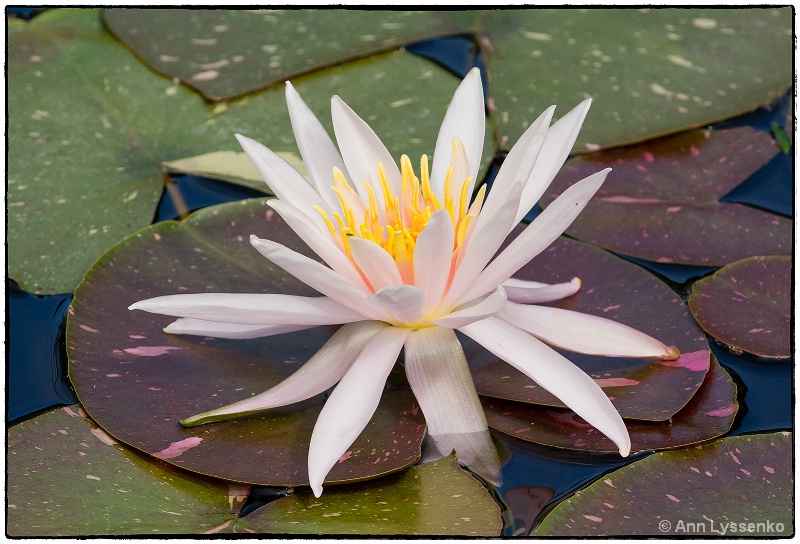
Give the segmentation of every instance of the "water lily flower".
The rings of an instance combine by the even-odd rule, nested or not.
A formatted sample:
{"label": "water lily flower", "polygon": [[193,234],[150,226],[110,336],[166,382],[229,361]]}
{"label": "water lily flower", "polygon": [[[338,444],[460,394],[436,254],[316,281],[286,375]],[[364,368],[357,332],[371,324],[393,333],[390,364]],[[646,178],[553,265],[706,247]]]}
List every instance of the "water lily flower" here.
{"label": "water lily flower", "polygon": [[333,324],[342,325],[329,341],[293,375],[264,393],[182,420],[186,426],[227,419],[304,400],[336,386],[318,417],[310,443],[308,465],[311,490],[319,497],[326,475],[367,425],[378,405],[387,378],[402,349],[407,378],[426,419],[429,435],[441,438],[487,434],[487,424],[456,330],[465,334],[548,390],[594,427],[614,441],[623,457],[630,452],[630,439],[622,419],[600,387],[578,367],[547,345],[594,355],[675,359],[678,351],[635,329],[595,316],[533,304],[553,301],[578,292],[580,280],[551,285],[514,279],[512,275],[551,244],[571,223],[606,179],[608,168],[576,183],[555,200],[504,250],[495,256],[508,234],[542,195],[571,150],[591,102],[587,99],[550,126],[554,107],[547,109],[525,132],[507,156],[488,194],[483,186],[472,199],[481,159],[485,127],[484,100],[479,71],[474,68],[459,86],[447,110],[430,164],[423,154],[417,171],[405,154],[398,165],[370,127],[336,95],[331,106],[337,146],[291,84],[287,83],[286,96],[292,124],[310,183],[275,153],[253,140],[237,134],[238,141],[277,197],[268,203],[326,264],[320,263],[276,242],[251,236],[250,243],[260,254],[324,295],[308,297],[273,294],[235,294],[213,293],[168,295],[137,302],[132,308],[181,318],[164,329],[168,333],[237,338],[254,338]]}

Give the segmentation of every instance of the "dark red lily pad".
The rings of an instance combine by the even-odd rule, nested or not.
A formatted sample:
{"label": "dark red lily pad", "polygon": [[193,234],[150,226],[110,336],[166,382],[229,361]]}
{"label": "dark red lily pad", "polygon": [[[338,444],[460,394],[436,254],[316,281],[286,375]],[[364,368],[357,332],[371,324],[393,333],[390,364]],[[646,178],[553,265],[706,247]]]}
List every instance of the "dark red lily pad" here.
{"label": "dark red lily pad", "polygon": [[408,11],[282,10],[260,11],[238,10],[132,9],[107,9],[102,13],[106,27],[158,72],[180,80],[213,101],[224,100],[279,83],[304,73],[426,39],[464,33],[478,13],[467,11]]}
{"label": "dark red lily pad", "polygon": [[604,185],[567,231],[570,235],[620,253],[660,263],[719,266],[753,255],[789,255],[792,250],[792,222],[787,218],[741,204],[719,202],[720,198],[744,181],[773,158],[780,150],[768,134],[746,127],[719,131],[696,130],[634,146],[598,152],[570,159],[541,200],[546,205],[573,183],[605,167],[614,168]]}
{"label": "dark red lily pad", "polygon": [[[71,379],[80,400],[94,420],[118,440],[187,469],[227,479],[260,484],[293,486],[308,484],[306,462],[311,431],[324,401],[320,397],[251,417],[187,429],[179,426],[179,420],[250,396],[277,384],[313,355],[336,329],[328,327],[255,340],[231,340],[169,335],[161,331],[173,318],[126,309],[135,301],[164,294],[202,292],[282,293],[312,296],[315,292],[259,255],[248,243],[250,233],[311,253],[281,219],[268,208],[262,198],[203,209],[182,223],[162,222],[127,238],[107,252],[89,271],[77,289],[66,329]],[[330,483],[363,480],[405,468],[418,460],[425,423],[410,391],[387,391],[371,423],[329,475]]]}
{"label": "dark red lily pad", "polygon": [[787,256],[753,257],[727,265],[712,275],[695,283],[688,301],[690,309],[701,326],[709,334],[739,352],[743,351],[764,357],[787,358],[791,356],[792,257]]}
{"label": "dark red lily pad", "polygon": [[[658,279],[640,267],[593,246],[562,237],[514,276],[521,279],[552,283],[565,282],[576,276],[582,280],[582,288],[575,295],[552,304],[557,307],[597,315],[631,326],[681,350],[681,358],[676,361],[592,356],[557,350],[597,380],[610,396],[623,417],[655,421],[668,420],[689,402],[699,388],[708,369],[710,354],[705,336],[678,295]],[[560,407],[565,405],[520,372],[494,357],[478,344],[461,336],[479,394],[504,399]]]}
{"label": "dark red lily pad", "polygon": [[[635,421],[626,421],[631,440],[632,451],[659,450],[675,448],[708,440],[722,435],[730,429],[737,413],[736,384],[714,358],[712,367],[706,376],[702,386],[687,405],[667,423]],[[489,425],[497,430],[524,440],[561,448],[599,452],[617,452],[619,447],[571,411],[549,409],[528,404],[492,399],[484,397],[482,401]]]}
{"label": "dark red lily pad", "polygon": [[793,494],[793,448],[791,432],[730,437],[696,447],[658,453],[617,470],[561,503],[546,517],[536,531],[536,536],[593,537],[618,535],[673,536],[700,538],[719,537],[791,536],[794,532]]}

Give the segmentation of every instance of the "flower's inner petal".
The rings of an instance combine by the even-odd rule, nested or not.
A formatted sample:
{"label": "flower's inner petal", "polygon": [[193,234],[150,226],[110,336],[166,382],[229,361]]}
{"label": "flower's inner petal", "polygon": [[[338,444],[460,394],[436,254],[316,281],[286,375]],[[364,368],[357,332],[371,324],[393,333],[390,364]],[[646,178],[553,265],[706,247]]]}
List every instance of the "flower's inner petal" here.
{"label": "flower's inner petal", "polygon": [[401,285],[405,283],[414,283],[410,281],[405,281],[394,259],[378,245],[370,241],[354,237],[350,241],[350,248],[352,259],[364,274],[370,284],[373,293],[387,287]]}
{"label": "flower's inner petal", "polygon": [[594,355],[624,357],[648,357],[672,360],[677,359],[679,352],[674,346],[669,348],[655,338],[623,324],[597,316],[563,309],[541,306],[528,306],[509,302],[499,314],[499,318],[535,336],[546,343],[568,350]]}
{"label": "flower's inner petal", "polygon": [[252,414],[261,411],[302,401],[327,390],[341,379],[370,340],[389,325],[373,321],[365,321],[342,326],[324,345],[321,349],[293,374],[267,391],[226,406],[192,416],[181,421],[181,425],[189,427],[216,421],[225,420]]}
{"label": "flower's inner petal", "polygon": [[576,277],[568,282],[556,284],[547,284],[511,278],[504,281],[502,285],[506,292],[509,301],[525,304],[534,304],[545,303],[563,299],[573,295],[579,291],[581,287],[581,280]]}
{"label": "flower's inner petal", "polygon": [[497,314],[503,307],[506,303],[506,293],[502,287],[498,287],[496,291],[490,295],[482,299],[477,299],[461,307],[457,307],[451,312],[442,317],[431,320],[442,327],[453,328],[458,328],[474,322],[482,320]]}
{"label": "flower's inner petal", "polygon": [[424,313],[425,293],[416,287],[411,285],[402,285],[386,287],[367,298],[371,303],[390,312],[395,317],[397,322],[406,324],[416,322],[422,318]]}
{"label": "flower's inner petal", "polygon": [[386,380],[411,329],[392,327],[386,327],[371,338],[353,364],[341,380],[326,402],[317,420],[312,434],[309,451],[308,466],[311,487],[316,497],[321,495],[323,482],[328,473],[359,435],[368,423],[378,406]]}
{"label": "flower's inner petal", "polygon": [[455,241],[455,234],[451,218],[446,210],[440,210],[432,215],[426,227],[418,236],[414,251],[414,284],[425,293],[425,314],[429,313],[440,304],[449,278],[452,258],[452,251],[448,251],[447,248],[453,248]]}

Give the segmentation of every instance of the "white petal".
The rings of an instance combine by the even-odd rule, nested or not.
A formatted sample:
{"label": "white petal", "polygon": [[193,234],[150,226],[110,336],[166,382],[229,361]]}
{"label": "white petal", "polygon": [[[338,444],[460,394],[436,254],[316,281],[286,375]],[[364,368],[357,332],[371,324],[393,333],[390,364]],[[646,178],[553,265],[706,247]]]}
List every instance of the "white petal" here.
{"label": "white petal", "polygon": [[[445,308],[461,304],[479,297],[475,296],[467,298],[462,295],[466,292],[471,292],[473,283],[490,260],[496,253],[513,225],[514,215],[518,205],[522,184],[518,182],[512,190],[509,198],[489,220],[481,230],[473,233],[467,245],[459,249],[464,252],[454,273],[442,306]],[[490,292],[487,290],[479,296]],[[499,286],[499,281],[494,287]]]}
{"label": "white petal", "polygon": [[406,343],[404,360],[408,380],[425,417],[430,435],[477,432],[487,429],[487,424],[462,347],[452,329],[439,327],[427,327],[412,332]]}
{"label": "white petal", "polygon": [[218,420],[251,414],[255,412],[299,402],[325,391],[341,380],[366,345],[373,337],[388,326],[379,322],[367,321],[345,325],[338,330],[301,368],[284,380],[268,390],[235,403],[220,408],[195,415],[181,421],[182,426],[194,426]]}
{"label": "white petal", "polygon": [[265,257],[314,289],[338,302],[343,306],[362,315],[362,318],[381,320],[385,320],[387,314],[368,302],[365,295],[360,288],[350,282],[339,274],[320,263],[296,252],[278,243],[251,235],[250,241],[254,248]]}
{"label": "white petal", "polygon": [[507,155],[487,195],[480,214],[476,219],[475,229],[480,229],[507,199],[514,184],[528,180],[538,158],[546,137],[555,107],[551,106],[540,115],[523,134]]}
{"label": "white petal", "polygon": [[624,357],[651,357],[663,359],[675,359],[679,354],[676,348],[669,348],[654,338],[628,326],[605,318],[564,309],[541,306],[529,306],[509,302],[497,317],[533,335],[547,343],[567,350],[596,355]]}
{"label": "white petal", "polygon": [[275,199],[268,201],[268,205],[281,215],[294,232],[319,256],[334,270],[340,274],[366,294],[370,292],[360,273],[353,263],[339,246],[331,239],[329,231],[322,231],[303,213],[295,207],[283,201]]}
{"label": "white petal", "polygon": [[530,174],[520,202],[520,207],[516,217],[515,223],[519,222],[536,203],[550,184],[568,156],[573,146],[591,104],[591,99],[586,99],[551,126],[547,133],[546,139],[533,169]]}
{"label": "white petal", "polygon": [[372,286],[372,293],[389,286],[404,285],[399,270],[394,260],[387,251],[377,244],[369,240],[352,237],[349,241],[352,256],[356,263]]}
{"label": "white petal", "polygon": [[453,328],[459,328],[473,322],[482,320],[497,314],[501,311],[507,300],[505,291],[501,286],[496,291],[490,295],[482,299],[478,299],[462,306],[458,307],[452,312],[442,317],[431,321],[442,327]]}
{"label": "white petal", "polygon": [[317,205],[324,209],[328,207],[324,200],[308,182],[282,158],[255,140],[236,134],[236,138],[251,161],[272,191],[278,198],[287,202],[302,210],[321,228],[326,228],[322,218],[313,210],[312,206]]}
{"label": "white petal", "polygon": [[347,176],[346,167],[335,145],[325,129],[289,81],[287,81],[285,91],[287,104],[292,126],[301,156],[311,179],[318,193],[323,197],[327,204],[327,208],[341,214],[341,207],[338,197],[330,188],[333,184],[333,167],[339,168]]}
{"label": "white petal", "polygon": [[618,447],[622,456],[627,456],[630,451],[630,439],[623,421],[609,399],[598,385],[586,374],[571,362],[532,336],[497,318],[493,317],[486,320],[467,325],[459,330],[480,344],[492,353],[521,371],[558,398],[581,417],[614,442]]}
{"label": "white petal", "polygon": [[458,463],[476,474],[496,487],[502,486],[503,482],[501,471],[502,467],[499,451],[493,442],[489,430],[474,432],[433,435],[427,434],[423,442],[423,452],[420,462],[424,464],[438,460],[456,451]]}
{"label": "white petal", "polygon": [[471,175],[469,168],[469,159],[463,143],[459,138],[454,138],[452,144],[452,153],[450,167],[452,168],[450,182],[450,189],[453,200],[453,212],[455,217],[460,217],[461,212],[460,201],[460,197],[464,182],[469,178],[468,188],[466,192],[467,198],[464,206],[468,209],[470,204],[469,199],[473,192],[476,180]]}
{"label": "white petal", "polygon": [[164,328],[164,332],[171,334],[191,335],[231,339],[248,339],[264,337],[310,329],[318,325],[299,325],[295,324],[273,325],[247,325],[200,320],[191,318],[180,318]]}
{"label": "white petal", "polygon": [[390,312],[401,323],[413,323],[422,317],[424,308],[425,294],[421,290],[414,286],[410,285],[394,286],[386,287],[367,298],[371,303]]}
{"label": "white petal", "polygon": [[401,195],[401,175],[396,163],[386,148],[371,128],[346,104],[338,96],[334,96],[331,103],[333,123],[337,141],[352,181],[353,187],[361,197],[363,201],[367,203],[368,196],[363,183],[368,182],[376,195],[379,206],[379,215],[383,214],[380,221],[385,223],[385,211],[381,205],[383,192],[378,176],[378,161],[383,164],[389,186],[395,195]]}
{"label": "white petal", "polygon": [[179,317],[185,317],[207,321],[213,321],[246,325],[312,325],[339,324],[363,320],[364,316],[347,308],[327,297],[309,297],[278,294],[204,293],[197,294],[182,294],[161,296],[136,302],[128,309]]}
{"label": "white petal", "polygon": [[477,179],[482,153],[485,128],[485,107],[480,72],[478,68],[473,68],[459,85],[449,105],[438,135],[433,157],[431,176],[431,184],[437,198],[441,199],[443,195],[443,185],[445,173],[451,161],[452,142],[454,137],[459,138],[464,145],[469,163],[469,174],[473,180]]}
{"label": "white petal", "polygon": [[376,334],[368,343],[330,396],[322,410],[315,425],[310,442],[308,464],[310,484],[316,497],[321,495],[323,481],[330,470],[365,428],[378,406],[386,380],[410,331],[404,328],[387,327]]}
{"label": "white petal", "polygon": [[559,300],[571,296],[579,291],[581,287],[581,280],[576,277],[568,282],[555,284],[547,284],[510,278],[504,281],[502,285],[506,292],[509,301],[526,304],[543,303]]}
{"label": "white petal", "polygon": [[482,271],[463,296],[462,300],[466,301],[489,292],[505,281],[558,238],[583,209],[602,184],[610,169],[606,169],[581,180],[571,186],[555,200],[512,242]]}
{"label": "white petal", "polygon": [[442,209],[432,215],[426,226],[418,236],[416,242],[413,255],[414,267],[414,284],[423,291],[426,297],[425,308],[426,313],[438,306],[441,301],[449,276],[454,243],[454,230],[452,221],[448,212]]}

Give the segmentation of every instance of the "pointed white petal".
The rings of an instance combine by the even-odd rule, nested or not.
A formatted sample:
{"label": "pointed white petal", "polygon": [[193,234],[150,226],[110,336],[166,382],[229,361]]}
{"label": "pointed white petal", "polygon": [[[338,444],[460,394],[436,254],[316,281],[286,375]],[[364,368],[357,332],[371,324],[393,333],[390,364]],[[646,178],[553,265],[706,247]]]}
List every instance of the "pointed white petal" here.
{"label": "pointed white petal", "polygon": [[563,233],[582,210],[602,184],[611,169],[605,169],[574,184],[549,205],[535,220],[484,269],[461,299],[465,301],[487,293],[506,280],[528,262],[545,249]]}
{"label": "pointed white petal", "polygon": [[299,402],[325,391],[337,383],[342,378],[369,341],[388,325],[378,322],[366,321],[344,325],[324,344],[321,349],[293,374],[267,391],[226,406],[189,417],[181,421],[182,426],[195,426],[210,422],[251,414],[255,412]]}
{"label": "pointed white petal", "polygon": [[581,280],[576,277],[568,282],[555,284],[547,284],[510,278],[504,281],[502,285],[505,290],[509,301],[525,304],[542,303],[550,302],[562,299],[571,296],[579,291],[581,287]]}
{"label": "pointed white petal", "polygon": [[466,433],[460,433],[433,435],[427,434],[423,442],[423,450],[420,462],[423,464],[436,461],[451,454],[453,450],[457,452],[458,463],[476,474],[496,487],[502,486],[503,480],[501,472],[502,466],[499,452],[493,441],[489,429],[481,431]]}
{"label": "pointed white petal", "polygon": [[364,274],[375,292],[389,286],[404,285],[399,270],[394,260],[387,251],[377,244],[369,240],[352,237],[349,241],[352,256],[358,266]]}
{"label": "pointed white petal", "polygon": [[[383,164],[389,186],[395,195],[401,195],[401,175],[398,167],[391,155],[375,133],[340,97],[334,96],[331,102],[332,113],[335,135],[354,188],[358,193],[363,201],[367,202],[368,196],[364,187],[364,182],[368,182],[376,195],[381,213],[384,211],[381,205],[383,192],[378,176],[378,161]],[[380,221],[385,221],[385,216]]]}
{"label": "pointed white petal", "polygon": [[431,173],[431,185],[437,198],[441,199],[443,194],[443,185],[445,173],[451,161],[452,142],[454,137],[459,138],[464,145],[469,164],[469,175],[476,180],[482,154],[485,129],[485,107],[480,72],[478,68],[473,68],[460,84],[455,93],[446,113],[438,135],[433,157],[433,161]]}
{"label": "pointed white petal", "polygon": [[255,140],[236,134],[236,138],[251,161],[272,191],[278,198],[287,202],[306,212],[309,217],[321,228],[325,228],[325,224],[311,206],[318,205],[327,209],[325,201],[307,181],[282,158]]}
{"label": "pointed white petal", "polygon": [[365,428],[378,406],[386,380],[410,331],[404,328],[386,327],[371,338],[331,395],[322,410],[315,425],[310,442],[308,464],[310,484],[316,497],[321,495],[323,481],[330,470]]}
{"label": "pointed white petal", "polygon": [[426,297],[425,310],[427,312],[438,306],[441,301],[449,276],[454,243],[454,229],[452,221],[448,212],[443,209],[433,214],[425,227],[417,238],[413,254],[414,268],[414,284],[423,291]]}
{"label": "pointed white petal", "polygon": [[355,285],[336,272],[316,261],[298,253],[278,243],[251,235],[250,241],[254,248],[265,257],[314,289],[338,302],[343,306],[362,315],[362,318],[383,320],[387,317],[386,313],[368,302],[364,293]]}
{"label": "pointed white petal", "polygon": [[529,334],[495,317],[468,325],[459,330],[480,344],[492,353],[521,371],[558,398],[581,417],[614,442],[618,447],[622,456],[627,456],[630,451],[630,439],[624,423],[609,399],[598,385],[586,374],[571,362]]}
{"label": "pointed white petal", "polygon": [[457,308],[452,312],[442,317],[431,321],[442,327],[453,328],[459,328],[473,322],[482,320],[495,315],[502,310],[507,300],[505,291],[501,286],[496,291],[487,297],[473,301]]}
{"label": "pointed white petal", "polygon": [[471,175],[469,167],[469,159],[463,143],[459,138],[454,138],[452,144],[452,152],[450,168],[452,168],[450,182],[450,193],[453,197],[453,212],[455,217],[460,217],[461,212],[460,197],[464,182],[469,179],[467,186],[465,207],[468,209],[470,204],[469,199],[473,192],[476,180]]}
{"label": "pointed white petal", "polygon": [[532,334],[544,342],[567,350],[596,355],[624,357],[650,357],[662,359],[675,359],[679,354],[676,347],[669,348],[654,338],[628,326],[605,318],[564,309],[541,306],[530,306],[512,303],[508,303],[498,317],[518,328]]}
{"label": "pointed white petal", "polygon": [[287,104],[292,126],[301,156],[311,179],[317,191],[327,203],[327,208],[341,214],[341,207],[338,198],[330,188],[333,183],[333,167],[339,168],[347,176],[345,165],[335,145],[325,129],[289,81],[287,81],[285,92]]}
{"label": "pointed white petal", "polygon": [[310,325],[339,324],[363,320],[365,316],[347,308],[327,297],[308,297],[278,294],[203,293],[161,296],[136,302],[128,309],[179,317],[185,317],[207,321],[213,321],[246,325]]}
{"label": "pointed white petal", "polygon": [[165,333],[173,334],[190,335],[231,339],[248,339],[264,337],[310,329],[318,325],[298,325],[294,324],[272,325],[248,325],[200,320],[191,318],[180,318],[163,329]]}
{"label": "pointed white petal", "polygon": [[398,286],[392,286],[383,288],[368,298],[369,302],[388,311],[395,316],[396,320],[401,323],[412,323],[421,318],[423,314],[425,295],[421,290],[414,286],[410,285],[402,285]]}
{"label": "pointed white petal", "polygon": [[302,240],[334,270],[367,294],[370,292],[357,268],[340,247],[331,239],[329,231],[321,231],[307,216],[294,206],[276,199],[268,201],[268,205],[276,211]]}
{"label": "pointed white petal", "polygon": [[514,184],[518,182],[527,182],[539,156],[546,137],[555,107],[551,106],[540,115],[523,134],[507,155],[497,175],[494,180],[486,198],[480,214],[476,219],[475,229],[481,229],[485,223],[499,208],[507,199]]}
{"label": "pointed white petal", "polygon": [[407,377],[417,400],[424,414],[429,434],[434,435],[476,432],[487,429],[487,424],[462,347],[452,329],[439,327],[427,327],[412,332],[406,343],[404,359]]}
{"label": "pointed white petal", "polygon": [[[471,292],[473,284],[481,272],[500,247],[506,236],[513,226],[514,215],[518,205],[522,184],[518,182],[512,190],[509,198],[491,218],[479,232],[473,232],[467,245],[460,248],[464,253],[457,266],[443,303],[444,308],[455,306],[468,302],[478,296],[469,297],[463,296],[465,292]],[[487,290],[479,296],[490,292]],[[497,288],[500,282],[493,287]]]}
{"label": "pointed white petal", "polygon": [[568,156],[573,146],[591,104],[591,99],[586,99],[551,126],[547,133],[547,136],[535,165],[531,172],[520,202],[520,207],[516,217],[515,223],[519,222],[536,203],[550,184]]}

